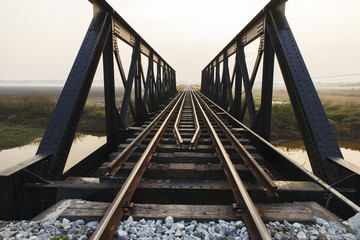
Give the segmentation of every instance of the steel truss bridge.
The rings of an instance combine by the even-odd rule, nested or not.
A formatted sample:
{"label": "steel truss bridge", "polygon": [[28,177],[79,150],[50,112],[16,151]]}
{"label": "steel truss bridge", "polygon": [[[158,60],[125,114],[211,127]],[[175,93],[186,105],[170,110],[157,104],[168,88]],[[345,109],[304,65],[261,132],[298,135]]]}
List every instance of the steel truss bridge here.
{"label": "steel truss bridge", "polygon": [[[167,209],[172,206],[187,210],[190,205],[195,217],[202,218],[196,211],[210,211],[216,206],[223,212],[223,218],[243,218],[253,239],[270,239],[263,222],[267,206],[261,217],[258,212],[260,208],[258,204],[267,204],[298,201],[314,201],[344,218],[359,212],[359,168],[344,160],[300,51],[285,16],[285,0],[272,0],[217,54],[202,71],[201,92],[188,88],[177,93],[175,71],[105,0],[89,0],[93,5],[94,15],[44,135],[35,156],[0,173],[0,202],[2,206],[0,219],[30,219],[62,199],[79,198],[92,201],[112,202],[105,212],[99,227],[93,235],[93,239],[111,238],[116,224],[125,216],[138,213],[148,203],[155,209]],[[278,62],[303,140],[313,169],[312,174],[278,151],[269,143],[275,57]],[[101,55],[103,59],[106,121],[106,143],[67,171],[64,168]],[[249,73],[245,57],[244,47],[259,38],[258,54],[253,69]],[[129,72],[125,73],[119,51],[118,40],[132,47]],[[124,90],[120,109],[116,106],[114,67],[119,68]],[[256,109],[252,90],[257,74],[261,74],[262,82],[260,107]],[[234,56],[235,65],[230,69],[229,59]],[[243,122],[246,113],[249,118],[247,127]],[[148,61],[147,69],[143,68],[142,61]],[[185,214],[179,216],[185,218],[190,217]],[[189,201],[197,196],[197,201]],[[155,210],[151,216],[157,215]]]}

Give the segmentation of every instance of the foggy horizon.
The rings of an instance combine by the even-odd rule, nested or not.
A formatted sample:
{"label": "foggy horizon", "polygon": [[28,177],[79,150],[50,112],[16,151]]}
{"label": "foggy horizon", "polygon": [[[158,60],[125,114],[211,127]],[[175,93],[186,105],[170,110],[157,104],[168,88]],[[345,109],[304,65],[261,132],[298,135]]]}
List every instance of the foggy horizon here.
{"label": "foggy horizon", "polygon": [[[136,2],[129,0],[120,1],[111,0],[107,2],[176,70],[177,84],[200,84],[202,70],[245,25],[267,4],[267,0],[252,1],[230,0],[220,3],[216,1],[201,1],[193,2],[189,0],[168,2],[164,0],[149,2],[142,0]],[[68,0],[60,2],[40,0],[34,3],[23,0],[5,1],[0,11],[1,24],[0,30],[5,33],[1,41],[0,74],[1,84],[14,83],[18,84],[25,81],[33,82],[44,81],[45,86],[52,81],[64,83],[68,75],[92,17],[92,4],[87,1],[72,1]],[[285,13],[315,85],[330,84],[360,84],[360,44],[360,33],[354,30],[360,26],[358,11],[360,7],[360,1],[352,0],[343,1],[329,0],[313,1],[309,0],[297,1],[287,1]],[[250,69],[258,44],[251,44],[245,48],[247,61]],[[126,73],[129,63],[130,47],[120,51]],[[102,62],[99,62],[98,68],[93,84],[102,84]],[[275,66],[274,84],[282,84],[282,78],[277,66]],[[115,66],[115,81],[122,82]],[[228,65],[232,72],[232,64]],[[206,11],[203,10],[206,3]]]}

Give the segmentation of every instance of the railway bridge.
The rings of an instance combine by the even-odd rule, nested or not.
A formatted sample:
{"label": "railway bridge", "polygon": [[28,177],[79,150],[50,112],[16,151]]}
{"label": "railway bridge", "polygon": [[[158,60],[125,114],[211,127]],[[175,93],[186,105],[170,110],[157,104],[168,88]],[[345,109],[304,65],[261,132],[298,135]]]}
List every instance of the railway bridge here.
{"label": "railway bridge", "polygon": [[[82,199],[106,204],[101,214],[95,211],[86,213],[102,220],[93,235],[92,239],[111,239],[119,221],[129,215],[139,218],[174,216],[179,219],[244,219],[252,239],[271,239],[263,223],[268,220],[284,220],[311,221],[311,217],[298,213],[297,207],[310,202],[318,205],[317,211],[330,211],[345,219],[360,211],[359,205],[359,168],[346,161],[343,157],[295,39],[285,16],[285,0],[272,0],[202,70],[201,92],[188,87],[180,91],[176,91],[176,72],[105,0],[89,0],[93,5],[94,15],[44,135],[35,156],[0,173],[0,200],[1,206],[0,219],[30,219],[63,199]],[[308,171],[280,152],[270,143],[272,98],[275,56],[279,65],[314,173]],[[106,143],[64,173],[64,169],[82,112],[101,56],[103,60],[106,121]],[[243,48],[258,39],[259,44],[257,57],[253,69],[249,72]],[[128,73],[124,71],[117,41],[121,41],[132,47],[131,63]],[[121,107],[116,106],[114,71],[115,67],[119,68],[124,90]],[[259,73],[262,79],[260,107],[256,107],[252,90],[256,77]],[[148,61],[147,69],[143,69],[143,61]],[[231,56],[234,60],[234,66],[229,66]],[[67,217],[74,213],[68,210]]]}

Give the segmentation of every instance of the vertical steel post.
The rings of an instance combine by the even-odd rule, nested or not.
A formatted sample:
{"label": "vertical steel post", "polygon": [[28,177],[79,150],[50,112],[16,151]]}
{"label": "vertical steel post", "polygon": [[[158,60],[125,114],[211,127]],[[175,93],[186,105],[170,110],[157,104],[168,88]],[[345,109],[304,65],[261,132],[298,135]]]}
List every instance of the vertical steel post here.
{"label": "vertical steel post", "polygon": [[248,107],[248,111],[251,125],[255,120],[256,112],[252,93],[252,89],[250,81],[246,64],[245,59],[244,47],[243,47],[240,39],[238,39],[237,42],[237,51],[239,63],[241,74],[243,78],[244,85],[246,97],[246,102]]}
{"label": "vertical steel post", "polygon": [[216,60],[216,66],[215,64],[216,69],[215,78],[215,86],[213,94],[213,99],[215,103],[219,104],[220,100],[221,89],[220,78],[220,65],[218,57]]}
{"label": "vertical steel post", "polygon": [[158,106],[162,103],[163,103],[162,87],[161,74],[161,60],[159,59],[157,66],[157,75],[156,86],[157,102]]}
{"label": "vertical steel post", "polygon": [[121,128],[122,122],[119,113],[116,107],[115,96],[115,89],[114,72],[113,49],[113,43],[112,32],[109,32],[109,36],[107,37],[107,41],[103,53],[103,61],[104,83],[104,95],[105,101],[106,123],[106,128],[107,142],[111,148],[115,148],[119,145],[117,134],[117,129]]}
{"label": "vertical steel post", "polygon": [[[129,71],[124,93],[120,114],[122,120],[126,125],[126,121],[128,112],[129,105],[131,101],[131,97],[132,87],[136,73],[137,66],[137,62],[140,54],[140,42],[141,41],[137,40],[133,49],[132,56],[132,58]],[[135,111],[135,118],[137,117],[136,114],[136,108]]]}
{"label": "vertical steel post", "polygon": [[142,66],[141,55],[140,53],[138,59],[137,69],[136,86],[137,84],[136,91],[136,116],[137,114],[136,120],[136,124],[139,126],[147,119],[148,115],[148,113],[145,105],[144,104],[143,96],[142,91],[142,84],[146,85],[145,84],[145,83]]}
{"label": "vertical steel post", "polygon": [[[258,69],[260,65],[262,57],[263,51],[262,44],[260,41],[260,44],[257,57],[256,59],[252,73],[252,75],[250,79],[250,89],[252,89],[254,84]],[[247,101],[245,97],[244,106],[243,106],[241,111],[240,118],[238,118],[242,121],[244,117],[247,107]]]}
{"label": "vertical steel post", "polygon": [[229,98],[232,97],[229,93],[229,88],[231,94],[230,83],[230,79],[228,63],[228,57],[226,52],[224,53],[223,66],[222,82],[221,97],[221,106],[226,110],[228,110],[229,104]]}
{"label": "vertical steel post", "polygon": [[212,62],[209,66],[209,76],[211,87],[211,93],[210,98],[214,101],[216,87],[215,86],[215,70]]}
{"label": "vertical steel post", "polygon": [[240,69],[239,61],[238,57],[239,58],[238,54],[236,52],[235,61],[235,93],[234,100],[231,106],[230,107],[229,113],[237,119],[240,120],[241,113],[242,99],[242,77]]}
{"label": "vertical steel post", "polygon": [[135,121],[138,126],[141,121],[140,117],[141,111],[141,54],[139,53],[140,54],[136,57],[138,58],[137,63],[135,79],[134,85],[135,87],[135,104],[136,116]]}
{"label": "vertical steel post", "polygon": [[163,72],[162,77],[163,78],[162,81],[163,85],[162,92],[164,97],[163,101],[164,100],[168,98],[168,81],[167,70],[167,66],[164,62],[164,65],[162,69],[162,74]]}
{"label": "vertical steel post", "polygon": [[147,71],[145,87],[144,94],[144,98],[143,100],[145,108],[147,105],[149,109],[149,111],[152,111],[151,108],[149,101],[149,98],[151,102],[151,94],[152,96],[151,90],[152,82],[152,78],[153,72],[152,74],[153,64],[153,53],[151,52],[149,57],[148,60],[148,67]]}
{"label": "vertical steel post", "polygon": [[176,88],[176,74],[175,70],[172,69],[172,95],[175,96],[177,91]]}
{"label": "vertical steel post", "polygon": [[[124,88],[126,88],[127,81],[125,73],[120,56],[118,47],[117,42],[117,40],[115,36],[113,36],[113,48],[115,57],[118,67],[122,81]],[[135,118],[135,110],[133,104],[131,100],[131,95],[130,98],[129,105],[133,118]],[[120,119],[121,123],[121,128],[124,129],[125,129],[125,122],[122,121],[122,119]]]}
{"label": "vertical steel post", "polygon": [[304,142],[311,164],[314,173],[319,177],[330,183],[333,183],[350,174],[350,172],[330,165],[328,161],[328,157],[334,157],[343,158],[338,144],[333,133],[326,115],[306,66],[284,14],[284,6],[279,6],[278,8],[270,11],[270,17],[267,26],[269,30],[269,35],[276,54],[285,83]]}
{"label": "vertical steel post", "polygon": [[38,149],[36,154],[52,155],[46,161],[36,164],[29,168],[30,171],[48,180],[57,180],[61,178],[66,162],[80,119],[98,64],[102,52],[105,46],[106,40],[111,30],[111,20],[106,12],[99,10],[94,17],[90,25],[83,42],[58,101]]}
{"label": "vertical steel post", "polygon": [[253,124],[250,128],[253,130],[265,139],[269,141],[270,139],[271,111],[272,107],[273,80],[274,68],[274,51],[272,47],[268,33],[266,31],[264,42],[264,54],[263,69],[262,84],[261,105],[257,115]]}

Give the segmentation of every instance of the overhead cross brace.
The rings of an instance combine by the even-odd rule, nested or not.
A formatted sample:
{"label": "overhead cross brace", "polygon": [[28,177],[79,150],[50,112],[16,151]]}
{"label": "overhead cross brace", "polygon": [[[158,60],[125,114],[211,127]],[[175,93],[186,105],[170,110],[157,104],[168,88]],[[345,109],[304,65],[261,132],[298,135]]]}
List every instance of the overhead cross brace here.
{"label": "overhead cross brace", "polygon": [[[222,63],[223,75],[227,75],[228,62],[227,58],[235,53],[235,87],[234,98],[227,102],[232,102],[228,111],[240,121],[245,121],[245,110],[248,110],[250,128],[265,139],[270,140],[271,115],[274,66],[274,56],[276,55],[299,127],[310,161],[313,170],[316,175],[330,183],[336,182],[344,177],[351,175],[352,171],[348,165],[335,164],[328,158],[343,158],[339,147],[305,64],[285,16],[285,0],[272,0],[243,30],[239,32],[212,61],[202,70],[202,92],[216,103],[228,109],[224,104],[225,95],[220,100],[217,94],[220,92],[219,73],[220,64]],[[260,39],[258,55],[250,79],[245,58],[244,47],[259,37]],[[262,87],[260,108],[256,111],[252,89],[261,60],[263,54]],[[229,84],[231,89],[222,89],[223,95],[233,91],[233,84]],[[242,86],[244,86],[246,98],[242,99]],[[216,73],[215,84],[213,77],[215,67]],[[220,86],[227,88],[226,83]]]}
{"label": "overhead cross brace", "polygon": [[[121,129],[125,130],[129,123],[128,116],[129,107],[133,118],[138,125],[144,122],[149,115],[150,105],[152,110],[161,103],[176,93],[176,86],[175,71],[145,41],[103,0],[93,0],[94,14],[93,20],[89,27],[81,47],[69,75],[37,152],[37,155],[47,155],[51,156],[27,167],[28,170],[47,180],[58,180],[62,178],[64,169],[70,150],[92,83],[100,58],[103,52],[106,125],[107,143],[93,153],[97,156],[109,154],[110,150],[116,148],[121,138]],[[126,79],[117,44],[117,37],[133,48],[130,70]],[[124,92],[120,112],[116,104],[116,97],[113,60],[114,54],[124,86]],[[141,55],[147,56],[151,62],[148,67],[148,72],[152,73],[153,63],[157,64],[158,75],[156,84],[153,76],[145,80],[141,62]],[[73,168],[77,170],[69,172],[77,172],[81,169],[77,166],[82,166],[84,175],[88,174],[102,162],[94,162],[94,157],[84,159],[87,164],[82,161]],[[135,107],[131,99],[132,86],[135,82]],[[163,92],[154,91],[154,85]]]}

